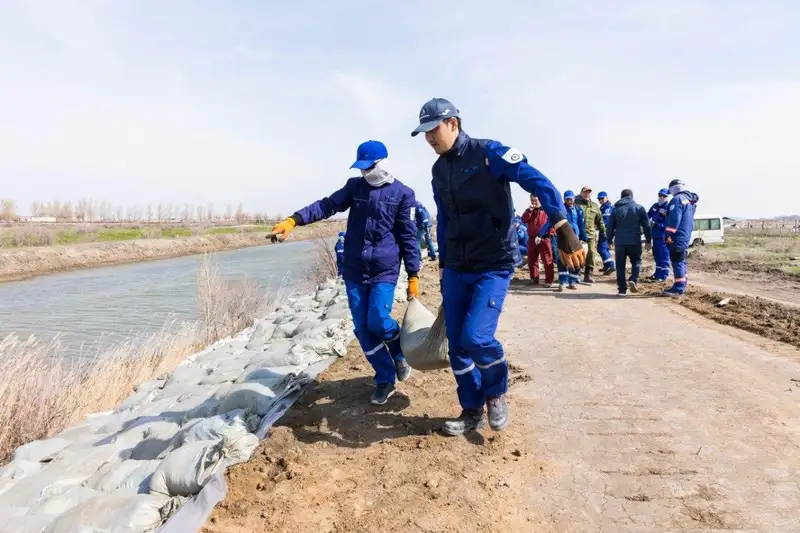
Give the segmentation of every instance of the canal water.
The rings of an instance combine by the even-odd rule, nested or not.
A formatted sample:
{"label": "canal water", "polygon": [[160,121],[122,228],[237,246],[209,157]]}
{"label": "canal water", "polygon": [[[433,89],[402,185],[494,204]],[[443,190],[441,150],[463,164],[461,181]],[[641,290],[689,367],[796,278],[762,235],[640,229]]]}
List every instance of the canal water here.
{"label": "canal water", "polygon": [[[89,355],[100,352],[108,345],[142,337],[161,329],[165,324],[197,319],[196,290],[196,268],[200,255],[109,267],[86,269],[44,276],[18,282],[0,283],[0,339],[13,332],[23,338],[33,334],[44,342],[60,335],[64,355]],[[281,289],[284,293],[304,281],[311,261],[313,244],[309,240],[234,250],[212,254],[213,260],[222,278],[229,280],[253,279],[266,291]]]}

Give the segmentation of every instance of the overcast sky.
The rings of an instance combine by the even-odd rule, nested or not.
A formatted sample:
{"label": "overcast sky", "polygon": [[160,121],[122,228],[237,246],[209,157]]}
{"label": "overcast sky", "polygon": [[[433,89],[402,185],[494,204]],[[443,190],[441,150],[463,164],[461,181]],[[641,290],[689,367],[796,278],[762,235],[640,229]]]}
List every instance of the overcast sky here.
{"label": "overcast sky", "polygon": [[[466,131],[476,137],[490,137],[519,149],[562,191],[587,184],[616,198],[628,186],[646,206],[673,177],[681,177],[700,197],[699,211],[744,216],[768,216],[800,211],[786,189],[800,177],[800,1],[638,0],[437,1],[262,1],[60,0],[34,1],[0,0],[0,197],[13,197],[26,212],[32,200],[92,198],[127,204],[166,202],[226,205],[242,201],[246,210],[287,214],[339,188],[348,177],[358,143],[371,138],[386,142],[393,171],[431,205],[430,168],[436,156],[421,137],[411,138],[421,104],[433,96],[448,97],[460,108]],[[520,212],[527,204],[527,194],[517,188],[515,202]]]}

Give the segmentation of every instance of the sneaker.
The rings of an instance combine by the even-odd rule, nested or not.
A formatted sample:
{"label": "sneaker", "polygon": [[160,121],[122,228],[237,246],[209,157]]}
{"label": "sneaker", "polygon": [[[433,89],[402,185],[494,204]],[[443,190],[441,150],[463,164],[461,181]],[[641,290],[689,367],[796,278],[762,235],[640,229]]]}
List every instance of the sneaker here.
{"label": "sneaker", "polygon": [[485,425],[484,411],[482,407],[473,409],[464,409],[458,418],[446,421],[442,428],[443,433],[452,436],[459,436],[471,431],[482,429]]}
{"label": "sneaker", "polygon": [[569,284],[567,288],[571,290],[577,290],[577,286],[574,284]]}
{"label": "sneaker", "polygon": [[393,383],[386,383],[382,384],[377,384],[376,388],[371,397],[371,404],[376,405],[382,405],[386,404],[388,400],[395,392],[395,387]]}
{"label": "sneaker", "polygon": [[603,274],[606,275],[612,274],[612,273],[616,272],[616,268],[613,266],[609,266],[603,270]]}
{"label": "sneaker", "polygon": [[540,281],[537,279],[531,279],[530,281],[529,279],[529,284],[532,285],[539,285]]}
{"label": "sneaker", "polygon": [[508,407],[505,395],[487,399],[488,418],[490,427],[495,431],[501,431],[507,426],[509,418]]}
{"label": "sneaker", "polygon": [[543,284],[543,286],[544,288],[549,289],[553,287],[553,283],[547,283],[547,282]]}
{"label": "sneaker", "polygon": [[405,358],[395,360],[395,363],[397,378],[401,382],[406,380],[412,374],[412,369]]}
{"label": "sneaker", "polygon": [[629,281],[628,284],[629,290],[633,293],[635,294],[639,292],[639,290],[635,281]]}
{"label": "sneaker", "polygon": [[557,290],[559,292],[563,292],[565,289],[565,285],[563,284],[559,284]]}
{"label": "sneaker", "polygon": [[666,296],[675,297],[681,296],[683,295],[683,291],[674,287],[669,288],[671,289],[667,289],[662,293]]}
{"label": "sneaker", "polygon": [[619,292],[618,291],[617,296],[621,297],[625,297],[627,296],[627,292]]}

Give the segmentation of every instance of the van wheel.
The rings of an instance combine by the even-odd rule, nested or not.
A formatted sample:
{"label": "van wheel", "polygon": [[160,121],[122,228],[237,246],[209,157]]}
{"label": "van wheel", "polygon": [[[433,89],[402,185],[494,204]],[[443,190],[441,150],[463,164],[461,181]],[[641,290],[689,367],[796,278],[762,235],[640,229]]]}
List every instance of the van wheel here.
{"label": "van wheel", "polygon": [[697,238],[693,241],[692,246],[695,247],[699,247],[704,245],[704,241],[700,238]]}

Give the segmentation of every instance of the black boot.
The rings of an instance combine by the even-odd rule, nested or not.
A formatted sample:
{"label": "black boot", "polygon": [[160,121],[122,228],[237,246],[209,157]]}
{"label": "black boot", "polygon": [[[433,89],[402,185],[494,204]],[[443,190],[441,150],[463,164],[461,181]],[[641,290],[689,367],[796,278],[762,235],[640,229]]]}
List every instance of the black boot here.
{"label": "black boot", "polygon": [[471,431],[482,429],[485,425],[484,411],[482,407],[474,409],[464,409],[458,418],[453,420],[449,420],[444,423],[442,430],[445,434],[452,436],[459,436]]}

